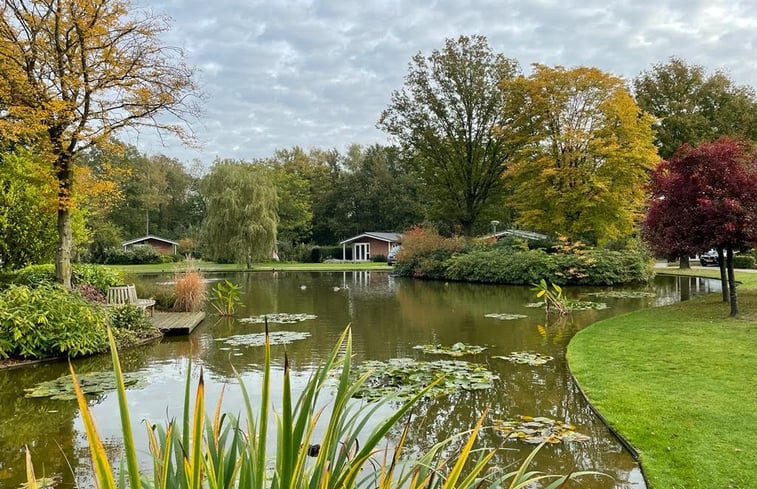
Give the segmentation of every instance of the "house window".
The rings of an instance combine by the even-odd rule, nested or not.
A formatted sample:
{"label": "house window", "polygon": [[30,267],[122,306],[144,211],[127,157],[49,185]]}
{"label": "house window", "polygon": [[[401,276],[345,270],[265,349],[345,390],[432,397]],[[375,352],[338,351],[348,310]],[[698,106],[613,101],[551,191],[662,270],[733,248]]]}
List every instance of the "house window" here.
{"label": "house window", "polygon": [[355,243],[353,254],[354,252],[353,259],[355,261],[368,261],[370,258],[370,243]]}

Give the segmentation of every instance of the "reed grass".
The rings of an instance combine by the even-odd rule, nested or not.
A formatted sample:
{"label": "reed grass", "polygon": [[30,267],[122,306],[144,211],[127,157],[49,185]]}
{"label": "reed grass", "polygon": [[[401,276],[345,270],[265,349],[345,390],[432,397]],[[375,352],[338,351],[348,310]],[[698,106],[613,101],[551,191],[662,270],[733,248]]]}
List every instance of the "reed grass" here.
{"label": "reed grass", "polygon": [[205,301],[206,293],[206,287],[202,273],[195,269],[189,269],[176,276],[175,282],[175,289],[176,299],[173,308],[174,311],[181,312],[193,312],[202,309]]}

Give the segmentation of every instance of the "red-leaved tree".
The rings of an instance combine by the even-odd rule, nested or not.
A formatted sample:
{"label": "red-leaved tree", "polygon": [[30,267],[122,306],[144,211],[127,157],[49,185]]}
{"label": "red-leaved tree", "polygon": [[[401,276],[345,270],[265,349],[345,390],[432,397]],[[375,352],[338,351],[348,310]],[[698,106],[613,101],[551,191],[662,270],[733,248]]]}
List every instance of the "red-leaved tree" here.
{"label": "red-leaved tree", "polygon": [[724,298],[730,302],[732,316],[738,315],[738,303],[733,270],[733,251],[754,247],[757,243],[757,155],[751,142],[723,138],[716,141],[702,144],[695,148],[685,145],[669,160],[661,162],[652,174],[651,195],[649,209],[643,225],[643,235],[655,253],[670,255],[685,255],[703,252],[712,248],[717,249],[720,259]]}

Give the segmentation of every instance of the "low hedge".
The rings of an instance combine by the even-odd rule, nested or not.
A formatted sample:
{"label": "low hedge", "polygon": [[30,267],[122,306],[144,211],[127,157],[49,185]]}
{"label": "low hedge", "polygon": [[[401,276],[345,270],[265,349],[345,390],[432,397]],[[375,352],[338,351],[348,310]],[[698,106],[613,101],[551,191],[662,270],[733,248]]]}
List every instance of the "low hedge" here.
{"label": "low hedge", "polygon": [[632,251],[586,250],[575,253],[548,253],[543,250],[516,250],[504,248],[491,248],[487,249],[475,249],[445,257],[443,253],[403,261],[403,256],[395,268],[396,274],[424,278],[502,284],[525,285],[535,283],[542,279],[559,284],[582,285],[610,285],[647,282],[652,276],[651,262],[647,254],[642,251]]}
{"label": "low hedge", "polygon": [[734,268],[738,268],[747,269],[755,268],[756,261],[754,257],[750,255],[735,255],[733,258]]}

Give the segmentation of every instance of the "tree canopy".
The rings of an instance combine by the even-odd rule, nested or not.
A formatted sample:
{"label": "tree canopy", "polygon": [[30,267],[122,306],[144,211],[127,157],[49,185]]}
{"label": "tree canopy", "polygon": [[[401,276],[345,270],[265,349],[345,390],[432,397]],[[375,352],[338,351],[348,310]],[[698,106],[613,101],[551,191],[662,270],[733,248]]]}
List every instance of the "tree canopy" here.
{"label": "tree canopy", "polygon": [[467,236],[473,232],[474,225],[484,217],[487,210],[501,208],[504,191],[501,176],[512,150],[508,140],[494,130],[508,121],[509,115],[502,110],[503,93],[498,84],[514,77],[518,72],[517,61],[493,52],[484,36],[462,36],[456,39],[448,39],[442,50],[435,50],[427,57],[420,53],[412,58],[403,88],[393,93],[389,107],[382,113],[378,125],[398,140],[407,154],[415,163],[419,176],[436,216],[453,220]]}
{"label": "tree canopy", "polygon": [[711,248],[725,250],[728,272],[728,286],[731,292],[731,311],[734,316],[738,311],[733,273],[733,251],[757,246],[757,155],[754,151],[753,143],[723,138],[714,142],[702,144],[695,148],[684,146],[669,159],[661,162],[653,172],[649,208],[643,228],[645,238],[655,252],[665,255],[685,255],[703,252]]}
{"label": "tree canopy", "polygon": [[276,210],[277,202],[276,192],[269,170],[263,165],[226,160],[215,162],[209,173],[201,181],[201,191],[206,203],[206,215],[203,222],[202,235],[204,255],[216,261],[244,263],[249,269],[254,261],[270,259],[275,246],[278,217]]}
{"label": "tree canopy", "polygon": [[168,114],[183,120],[194,111],[192,72],[181,60],[181,52],[168,48],[161,43],[160,36],[167,28],[167,21],[146,10],[134,10],[128,0],[5,0],[0,8],[0,97],[3,107],[0,117],[0,136],[15,141],[34,142],[39,151],[49,156],[57,185],[57,231],[59,236],[56,254],[56,277],[66,286],[70,287],[72,242],[71,214],[75,181],[74,164],[77,153],[94,144],[104,144],[120,129],[147,126],[186,136],[185,126],[169,122],[159,117]]}
{"label": "tree canopy", "polygon": [[655,128],[659,152],[662,158],[669,159],[682,144],[694,145],[706,141],[712,141],[721,136],[744,137],[757,141],[757,98],[752,87],[735,85],[722,71],[708,75],[702,66],[687,63],[683,60],[673,57],[668,62],[656,64],[649,70],[641,73],[634,81],[635,96],[640,107],[657,119]]}
{"label": "tree canopy", "polygon": [[630,235],[642,215],[647,174],[657,159],[651,128],[651,117],[641,112],[626,89],[623,80],[594,68],[581,67],[572,69],[535,65],[532,75],[503,82],[503,89],[509,93],[509,105],[503,111],[512,115],[512,120],[501,128],[502,134],[516,142],[518,146],[506,175],[506,182],[512,189],[511,204],[517,212],[517,223],[531,229],[558,233],[592,242],[601,242]]}

